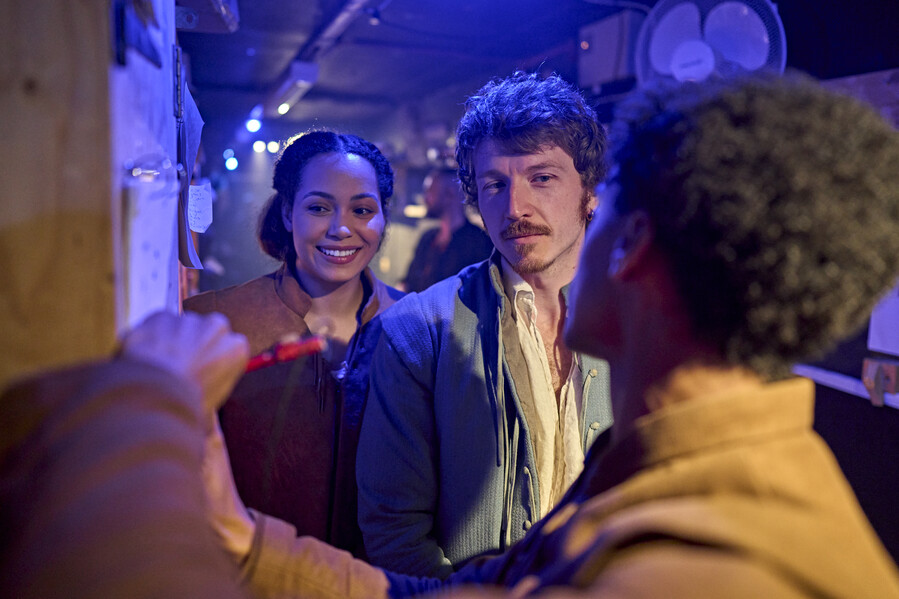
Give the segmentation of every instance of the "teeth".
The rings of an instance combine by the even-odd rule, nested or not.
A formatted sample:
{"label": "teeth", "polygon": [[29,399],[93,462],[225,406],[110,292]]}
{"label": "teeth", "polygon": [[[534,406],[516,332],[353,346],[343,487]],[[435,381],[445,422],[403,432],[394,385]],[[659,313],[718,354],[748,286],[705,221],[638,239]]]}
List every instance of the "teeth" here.
{"label": "teeth", "polygon": [[321,248],[318,250],[329,256],[336,257],[346,257],[352,255],[358,251],[357,249],[345,250],[336,250]]}

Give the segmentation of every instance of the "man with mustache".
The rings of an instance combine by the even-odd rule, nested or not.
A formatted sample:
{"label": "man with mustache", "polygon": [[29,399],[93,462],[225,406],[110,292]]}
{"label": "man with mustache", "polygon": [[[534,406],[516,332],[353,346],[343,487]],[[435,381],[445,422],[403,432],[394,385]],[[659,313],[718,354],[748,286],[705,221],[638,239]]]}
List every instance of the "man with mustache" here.
{"label": "man with mustache", "polygon": [[401,573],[444,578],[474,556],[503,551],[524,535],[532,524],[549,512],[581,470],[585,451],[611,423],[607,363],[568,350],[561,333],[567,310],[566,289],[572,279],[585,232],[596,205],[595,187],[604,178],[605,133],[579,92],[559,78],[520,73],[489,83],[470,99],[457,130],[459,177],[468,202],[478,208],[495,249],[491,258],[402,301],[382,317],[384,334],[373,357],[371,389],[364,417],[357,462],[360,525],[370,562]]}

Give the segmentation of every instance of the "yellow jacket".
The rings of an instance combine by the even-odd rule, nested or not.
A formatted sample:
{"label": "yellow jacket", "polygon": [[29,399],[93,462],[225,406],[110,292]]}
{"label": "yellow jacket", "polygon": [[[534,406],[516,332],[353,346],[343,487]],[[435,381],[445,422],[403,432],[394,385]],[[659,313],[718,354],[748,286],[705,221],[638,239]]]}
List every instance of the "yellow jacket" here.
{"label": "yellow jacket", "polygon": [[[828,447],[812,429],[813,385],[809,380],[795,379],[766,386],[761,392],[707,396],[666,407],[639,420],[634,428],[604,454],[588,454],[585,470],[561,504],[504,555],[471,564],[446,581],[450,585],[462,585],[457,596],[548,596],[587,595],[608,598],[808,598],[899,598],[899,573],[866,519]],[[378,596],[384,592],[384,577],[375,569],[301,540],[291,540],[289,527],[262,521],[245,573],[258,593],[289,597],[302,586],[307,596],[349,596]],[[435,589],[435,581],[387,575],[392,597]],[[302,573],[309,563],[295,558],[297,550],[316,557],[317,577]],[[310,580],[329,584],[311,589]]]}

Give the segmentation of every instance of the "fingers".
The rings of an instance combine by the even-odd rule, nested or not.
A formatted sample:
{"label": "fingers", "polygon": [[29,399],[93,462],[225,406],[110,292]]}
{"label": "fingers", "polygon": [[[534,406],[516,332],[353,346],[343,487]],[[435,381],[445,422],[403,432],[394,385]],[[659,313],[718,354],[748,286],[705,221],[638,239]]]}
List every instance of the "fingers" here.
{"label": "fingers", "polygon": [[204,409],[212,412],[222,404],[244,370],[249,357],[249,347],[245,337],[231,331],[228,321],[223,315],[215,313],[207,315],[187,313],[181,316],[165,312],[153,313],[123,338],[121,354],[128,358],[153,364],[174,375],[196,383],[201,389],[204,399]]}
{"label": "fingers", "polygon": [[202,382],[204,389],[204,402],[207,412],[214,413],[224,403],[234,386],[245,370],[246,365],[249,359],[249,345],[245,336],[232,332],[227,328],[220,331],[204,345],[202,350],[203,360],[194,366],[201,367],[200,371],[191,373]]}

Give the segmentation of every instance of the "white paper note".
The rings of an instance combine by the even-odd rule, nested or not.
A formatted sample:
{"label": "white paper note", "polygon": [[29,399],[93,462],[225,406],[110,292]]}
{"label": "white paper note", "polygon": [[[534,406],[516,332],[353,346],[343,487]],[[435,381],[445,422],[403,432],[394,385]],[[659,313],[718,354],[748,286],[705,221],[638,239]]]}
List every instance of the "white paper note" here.
{"label": "white paper note", "polygon": [[204,233],[212,223],[213,216],[212,211],[212,190],[210,182],[207,180],[197,185],[190,185],[189,190],[189,196],[188,217],[190,229],[199,233]]}
{"label": "white paper note", "polygon": [[170,285],[178,282],[169,280],[175,241],[178,195],[178,183],[164,176],[151,179],[138,177],[128,180],[124,189],[125,205],[127,257],[127,281],[128,327],[133,327],[151,313],[166,308]]}

